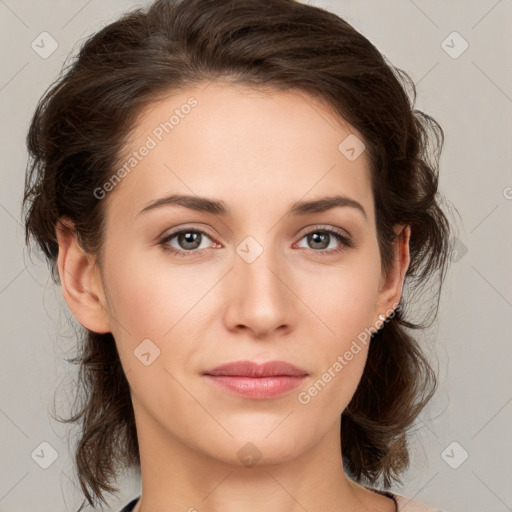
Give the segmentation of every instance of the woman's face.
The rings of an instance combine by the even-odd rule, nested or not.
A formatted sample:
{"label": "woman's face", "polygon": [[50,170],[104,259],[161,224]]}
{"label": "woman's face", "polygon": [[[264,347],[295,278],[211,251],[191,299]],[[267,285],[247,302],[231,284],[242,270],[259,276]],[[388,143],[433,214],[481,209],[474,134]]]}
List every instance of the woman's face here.
{"label": "woman's face", "polygon": [[[380,325],[378,314],[389,315],[400,297],[400,285],[382,277],[368,159],[357,131],[341,123],[322,105],[304,92],[258,92],[247,87],[213,83],[174,95],[148,108],[135,126],[119,166],[118,179],[96,193],[108,205],[101,292],[105,314],[104,329],[113,333],[131,390],[138,430],[155,446],[171,441],[219,460],[240,463],[249,459],[286,460],[306,451],[330,431],[339,432],[340,416],[357,388],[367,358],[369,328]],[[220,365],[239,360],[261,363],[274,360],[285,361],[305,371],[308,376],[295,380],[295,387],[280,394],[265,396],[227,390],[203,373]],[[335,207],[292,208],[297,204],[338,197],[348,198]],[[175,195],[191,196],[189,200],[152,207],[156,202]],[[191,208],[219,202],[223,207]],[[349,240],[337,239],[330,229]]]}

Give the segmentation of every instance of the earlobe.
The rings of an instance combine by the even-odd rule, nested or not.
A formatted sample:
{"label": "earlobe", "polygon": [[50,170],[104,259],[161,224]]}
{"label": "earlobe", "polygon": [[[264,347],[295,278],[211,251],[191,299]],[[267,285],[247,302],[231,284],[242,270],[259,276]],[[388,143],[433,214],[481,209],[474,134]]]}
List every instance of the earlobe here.
{"label": "earlobe", "polygon": [[381,314],[388,317],[396,307],[400,301],[402,294],[404,279],[410,263],[410,248],[409,246],[411,231],[410,225],[399,224],[395,226],[395,232],[397,235],[393,244],[394,254],[394,259],[392,267],[387,276],[383,276],[379,292],[379,296],[377,304],[377,313]]}
{"label": "earlobe", "polygon": [[58,222],[56,228],[56,234],[59,246],[58,257],[58,269],[62,287],[62,292],[68,306],[77,321],[84,327],[94,332],[101,333],[110,332],[109,316],[107,311],[103,289],[97,266],[94,257],[84,251],[78,242],[72,221],[66,218],[61,218]]}

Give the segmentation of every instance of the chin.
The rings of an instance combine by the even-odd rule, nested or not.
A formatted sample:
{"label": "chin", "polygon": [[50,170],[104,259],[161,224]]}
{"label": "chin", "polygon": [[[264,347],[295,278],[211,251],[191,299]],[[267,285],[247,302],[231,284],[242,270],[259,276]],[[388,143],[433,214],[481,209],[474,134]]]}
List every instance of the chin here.
{"label": "chin", "polygon": [[[289,432],[284,430],[279,433],[275,431],[269,435],[272,429],[258,430],[252,435],[245,431],[239,435],[228,428],[233,437],[227,435],[219,435],[214,439],[206,437],[208,444],[206,450],[211,457],[230,465],[237,465],[243,467],[259,467],[267,465],[273,465],[289,461],[295,458],[308,448],[305,441],[303,446],[297,442],[300,438],[304,441],[303,435],[296,437]],[[274,429],[279,422],[274,422]]]}

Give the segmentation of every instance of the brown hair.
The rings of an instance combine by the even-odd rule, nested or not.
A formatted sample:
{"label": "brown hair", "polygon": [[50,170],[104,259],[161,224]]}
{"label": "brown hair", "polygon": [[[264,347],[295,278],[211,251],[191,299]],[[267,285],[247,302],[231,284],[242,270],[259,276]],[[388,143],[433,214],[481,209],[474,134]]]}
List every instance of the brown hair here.
{"label": "brown hair", "polygon": [[[416,86],[406,73],[388,63],[375,46],[343,19],[325,10],[291,0],[158,0],[146,9],[133,10],[87,39],[72,62],[38,102],[27,137],[29,155],[24,198],[27,245],[31,234],[47,257],[55,283],[60,283],[56,265],[58,246],[55,231],[60,216],[70,217],[81,246],[101,260],[106,202],[98,200],[92,192],[103,185],[112,175],[137,116],[149,105],[165,95],[208,80],[229,80],[233,83],[302,91],[321,99],[362,134],[371,162],[371,180],[376,209],[376,223],[383,270],[387,271],[392,263],[395,223],[411,225],[410,265],[404,280],[409,299],[430,289],[427,283],[435,278],[438,282],[431,311],[435,319],[450,252],[450,225],[440,206],[438,188],[438,162],[445,135],[436,120],[415,108]],[[373,336],[364,373],[353,398],[342,415],[341,433],[344,468],[355,480],[376,483],[381,477],[386,488],[408,467],[409,458],[405,435],[438,386],[435,374],[417,341],[407,329],[427,328],[427,323],[413,322],[403,297],[393,317]],[[77,356],[69,362],[79,363],[79,385],[83,389],[76,402],[77,412],[65,422],[81,422],[81,434],[76,447],[75,460],[83,493],[91,505],[106,492],[119,491],[111,485],[120,469],[140,464],[134,416],[128,386],[112,335],[81,330]]]}

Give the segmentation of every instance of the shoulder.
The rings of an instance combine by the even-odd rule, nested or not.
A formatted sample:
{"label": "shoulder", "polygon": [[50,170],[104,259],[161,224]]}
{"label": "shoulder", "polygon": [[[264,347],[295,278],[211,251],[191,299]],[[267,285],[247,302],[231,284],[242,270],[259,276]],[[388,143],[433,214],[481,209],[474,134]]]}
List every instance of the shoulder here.
{"label": "shoulder", "polygon": [[396,493],[389,490],[382,490],[365,485],[362,485],[362,487],[369,491],[383,495],[395,501],[396,505],[396,512],[444,512],[438,508],[431,506],[421,502]]}
{"label": "shoulder", "polygon": [[413,499],[409,498],[405,496],[394,494],[398,507],[398,512],[444,512],[439,509]]}
{"label": "shoulder", "polygon": [[[393,493],[389,493],[394,496],[398,506],[398,512],[444,512],[439,509],[432,507],[416,500],[400,495]],[[131,512],[134,508],[140,497],[141,496],[137,496],[121,509],[120,508],[119,512]]]}

